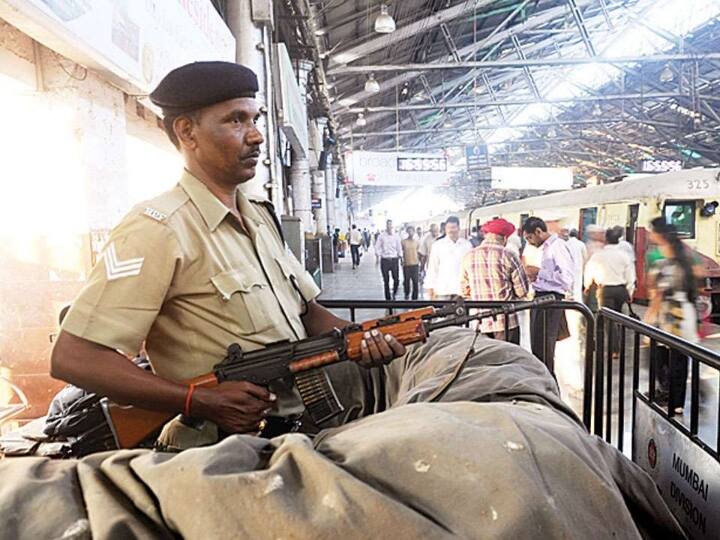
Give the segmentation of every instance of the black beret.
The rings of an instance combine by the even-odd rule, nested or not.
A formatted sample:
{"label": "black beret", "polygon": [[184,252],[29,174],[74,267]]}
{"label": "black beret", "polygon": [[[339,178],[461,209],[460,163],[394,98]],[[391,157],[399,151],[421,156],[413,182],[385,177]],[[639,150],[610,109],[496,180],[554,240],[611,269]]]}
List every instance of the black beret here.
{"label": "black beret", "polygon": [[195,110],[224,101],[237,98],[250,97],[254,98],[258,90],[258,82],[256,74],[250,69],[242,65],[223,61],[204,61],[187,64],[171,71],[162,79],[154,91],[150,93],[149,98],[156,105],[162,108],[165,114],[178,114]]}

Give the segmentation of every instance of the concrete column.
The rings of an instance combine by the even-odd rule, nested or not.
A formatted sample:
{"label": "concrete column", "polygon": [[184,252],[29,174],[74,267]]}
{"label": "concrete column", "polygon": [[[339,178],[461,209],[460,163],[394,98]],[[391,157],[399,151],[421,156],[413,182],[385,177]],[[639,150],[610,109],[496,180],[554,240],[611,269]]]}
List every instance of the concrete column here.
{"label": "concrete column", "polygon": [[[303,158],[299,158],[293,150],[290,178],[292,189],[293,213],[296,216],[301,218],[304,232],[313,234],[315,230],[311,208],[311,183],[309,157]],[[305,104],[307,88],[307,82],[308,76],[313,67],[313,63],[305,60],[299,60],[297,64],[298,82],[303,103]]]}
{"label": "concrete column", "polygon": [[302,230],[307,233],[313,233],[313,217],[311,209],[311,182],[308,158],[299,158],[293,149],[290,174],[290,178],[292,189],[293,215],[300,218],[302,222]]}
{"label": "concrete column", "polygon": [[325,181],[325,171],[318,170],[313,172],[312,193],[312,199],[321,201],[320,202],[321,207],[313,210],[313,214],[315,218],[317,235],[326,235],[328,222],[327,217],[326,190]]}
{"label": "concrete column", "polygon": [[258,77],[259,89],[256,99],[265,112],[259,119],[258,126],[266,142],[260,148],[261,153],[255,177],[244,184],[241,189],[248,194],[265,197],[270,195],[275,205],[282,205],[282,193],[275,178],[273,162],[278,159],[277,143],[275,135],[274,108],[272,104],[272,73],[270,61],[271,48],[270,33],[270,21],[262,19],[260,15],[254,17],[251,0],[228,0],[226,14],[227,23],[236,40],[236,62],[252,69]]}
{"label": "concrete column", "polygon": [[327,222],[330,227],[332,232],[336,226],[337,220],[336,216],[335,199],[336,182],[338,166],[336,165],[332,165],[327,167],[324,172],[325,188],[325,199],[324,203],[327,210]]}

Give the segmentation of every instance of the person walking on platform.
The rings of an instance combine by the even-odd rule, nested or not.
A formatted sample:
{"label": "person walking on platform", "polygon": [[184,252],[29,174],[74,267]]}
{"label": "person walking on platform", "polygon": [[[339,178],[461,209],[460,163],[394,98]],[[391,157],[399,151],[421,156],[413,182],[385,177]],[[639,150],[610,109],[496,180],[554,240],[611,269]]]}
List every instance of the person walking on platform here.
{"label": "person walking on platform", "polygon": [[[534,216],[528,218],[523,227],[524,237],[529,244],[541,250],[540,267],[528,266],[526,269],[537,296],[552,296],[557,300],[561,300],[573,289],[574,261],[566,243],[556,235],[549,233],[545,221]],[[569,337],[569,331],[564,311],[559,309],[548,309],[544,310],[532,310],[531,315],[531,348],[533,353],[546,364],[549,370],[554,373],[554,357],[556,342]]]}
{"label": "person walking on platform", "polygon": [[401,243],[402,247],[403,273],[403,283],[404,299],[407,300],[410,298],[410,290],[412,284],[412,300],[418,300],[419,265],[418,250],[419,246],[419,242],[415,237],[415,229],[411,226],[407,226],[407,238],[403,239]]}
{"label": "person walking on platform", "polygon": [[[585,267],[584,284],[587,291],[592,284],[596,285],[596,298],[598,307],[606,307],[621,312],[624,304],[631,300],[635,288],[636,276],[634,265],[627,253],[619,244],[622,231],[617,228],[612,228],[605,231],[606,245],[592,256]],[[611,348],[613,359],[618,358],[620,349],[619,336],[614,325],[610,325],[609,343]]]}
{"label": "person walking on platform", "polygon": [[438,224],[431,224],[428,232],[422,237],[417,238],[421,238],[418,250],[421,275],[425,272],[427,267],[427,263],[434,243],[439,236]]}
{"label": "person walking on platform", "polygon": [[613,227],[617,232],[618,236],[620,239],[618,244],[620,248],[626,252],[630,258],[633,264],[635,264],[636,258],[635,250],[633,246],[625,237],[625,229],[621,226],[617,226]]}
{"label": "person walking on platform", "polygon": [[[679,238],[676,227],[667,223],[662,216],[651,220],[650,241],[657,246],[662,256],[656,259],[649,271],[648,280],[650,287],[650,305],[644,317],[645,322],[658,326],[659,328],[693,343],[699,342],[697,313],[695,303],[698,297],[697,279],[702,275],[702,269],[694,259],[691,251]],[[658,384],[657,399],[663,405],[667,404],[675,414],[683,414],[685,400],[688,371],[688,357],[662,347],[658,347],[658,356],[652,359],[657,364]]]}
{"label": "person walking on platform", "polygon": [[440,300],[449,299],[453,296],[461,294],[460,285],[460,270],[462,259],[472,248],[470,242],[459,236],[460,231],[459,218],[450,215],[445,223],[446,236],[437,240],[433,245],[428,262],[428,269],[424,285],[431,299]]}
{"label": "person walking on platform", "polygon": [[362,233],[356,228],[358,227],[353,223],[349,237],[350,247],[351,251],[352,265],[352,269],[356,269],[360,262],[360,250],[363,240]]}
{"label": "person walking on platform", "polygon": [[[463,257],[461,268],[461,292],[464,298],[475,301],[507,301],[520,300],[528,294],[529,283],[525,270],[516,254],[505,247],[508,238],[513,234],[516,227],[504,219],[496,218],[483,225],[482,231],[485,235],[482,243]],[[508,341],[516,344],[520,344],[520,331],[517,314],[506,316],[499,316],[494,319],[484,319],[481,323],[482,334],[504,341],[506,325],[508,330]]]}
{"label": "person walking on platform", "polygon": [[[392,220],[387,220],[386,225],[386,230],[379,235],[376,241],[375,246],[376,256],[379,258],[384,287],[385,300],[395,300],[399,286],[399,260],[402,254],[402,248],[400,236],[394,233]],[[389,285],[390,274],[392,274],[393,281],[392,296]]]}
{"label": "person walking on platform", "polygon": [[578,232],[575,228],[569,231],[569,236],[566,242],[574,261],[574,273],[573,300],[580,302],[583,300],[583,275],[585,266],[588,259],[587,253],[587,249],[584,243],[578,239]]}

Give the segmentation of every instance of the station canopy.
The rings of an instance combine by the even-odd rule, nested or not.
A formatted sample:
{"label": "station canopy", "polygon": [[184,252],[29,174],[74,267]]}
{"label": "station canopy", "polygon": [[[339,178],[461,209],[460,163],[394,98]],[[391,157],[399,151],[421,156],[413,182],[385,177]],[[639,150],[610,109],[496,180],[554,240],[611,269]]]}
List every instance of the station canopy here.
{"label": "station canopy", "polygon": [[[317,67],[312,88],[313,114],[330,116],[338,142],[338,153],[352,151],[416,153],[446,156],[451,177],[446,193],[467,206],[524,195],[501,190],[495,194],[489,183],[489,167],[573,167],[575,185],[605,181],[649,167],[692,167],[716,165],[720,160],[720,4],[717,0],[398,0],[384,3],[367,0],[284,0],[285,16],[278,21],[279,35],[292,37],[288,44],[292,57],[313,59]],[[364,185],[351,187],[361,207],[368,207],[402,187]],[[467,170],[466,145],[485,145],[488,157],[487,170]]]}

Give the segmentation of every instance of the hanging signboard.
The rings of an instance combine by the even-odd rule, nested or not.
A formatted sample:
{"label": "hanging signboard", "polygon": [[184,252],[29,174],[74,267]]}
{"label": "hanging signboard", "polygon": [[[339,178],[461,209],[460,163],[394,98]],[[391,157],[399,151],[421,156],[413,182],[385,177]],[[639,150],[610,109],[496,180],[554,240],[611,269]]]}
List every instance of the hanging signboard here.
{"label": "hanging signboard", "polygon": [[431,155],[407,153],[353,151],[344,153],[348,182],[359,185],[398,186],[440,186],[448,184],[450,177],[447,161],[444,155]]}
{"label": "hanging signboard", "polygon": [[6,0],[0,1],[0,17],[46,46],[83,65],[99,72],[127,90],[129,84],[142,92],[149,92],[171,70],[186,63],[203,60],[222,60],[233,61],[235,56],[235,39],[209,0]]}
{"label": "hanging signboard", "polygon": [[661,173],[665,172],[678,171],[682,170],[682,162],[679,160],[646,159],[645,159],[640,161],[640,171],[648,173]]}
{"label": "hanging signboard", "polygon": [[529,189],[554,190],[564,190],[572,188],[573,180],[573,168],[561,168],[519,167],[491,167],[491,184],[493,189],[516,189],[525,190]]}
{"label": "hanging signboard", "polygon": [[635,397],[636,405],[633,436],[633,460],[651,476],[668,506],[675,516],[692,538],[703,539],[720,539],[720,514],[717,510],[720,506],[720,464],[704,450],[676,428],[665,418],[654,410],[644,401]]}
{"label": "hanging signboard", "polygon": [[467,166],[467,170],[469,171],[485,169],[489,167],[489,160],[487,146],[483,143],[479,144],[465,145],[465,153]]}
{"label": "hanging signboard", "polygon": [[[274,62],[273,69],[277,83],[275,97],[278,113],[278,121],[279,127],[292,145],[296,158],[303,159],[308,156],[309,138],[308,131],[307,108],[299,86],[297,82],[295,72],[288,52],[284,43],[276,43],[275,48],[277,62]],[[325,170],[321,159],[320,164],[320,170]]]}

